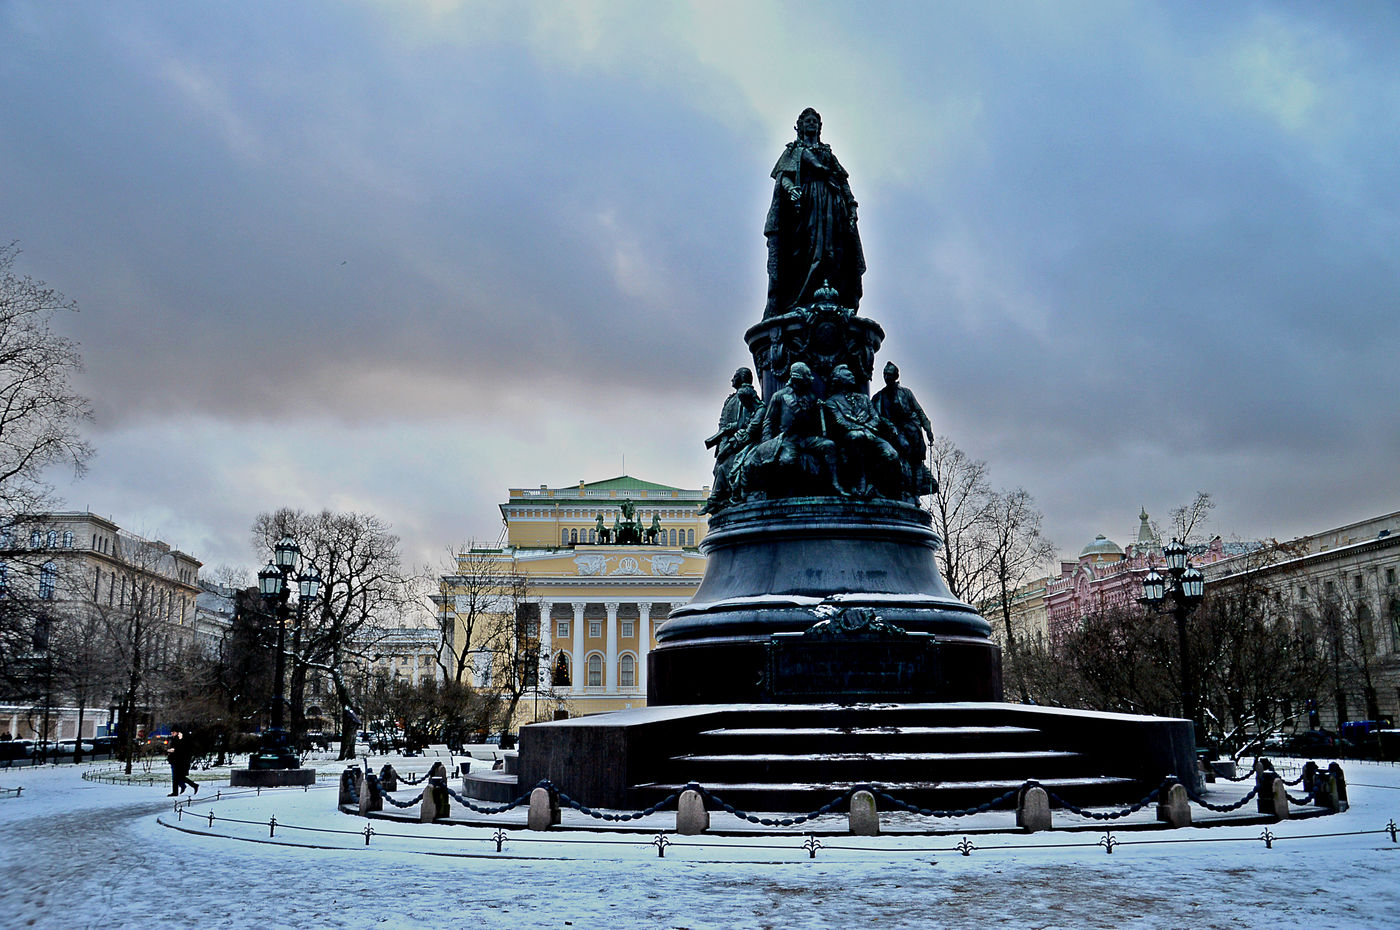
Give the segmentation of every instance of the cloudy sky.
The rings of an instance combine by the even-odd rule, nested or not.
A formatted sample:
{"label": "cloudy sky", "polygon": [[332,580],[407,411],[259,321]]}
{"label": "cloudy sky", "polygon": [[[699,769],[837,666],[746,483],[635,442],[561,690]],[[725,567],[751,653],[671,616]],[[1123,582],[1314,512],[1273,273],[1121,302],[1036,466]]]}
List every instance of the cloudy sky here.
{"label": "cloudy sky", "polygon": [[82,310],[63,325],[83,346],[97,455],[86,478],[54,477],[69,506],[94,510],[216,563],[254,564],[248,529],[256,512],[280,506],[371,510],[392,523],[415,563],[469,537],[494,539],[506,488],[630,475],[691,488],[709,483],[711,460],[702,447],[765,299],[763,226],[774,162],[803,106],[822,111],[825,137],[852,175],[868,266],[862,310],[888,332],[881,359],[895,360],[941,431],[990,466],[994,484],[1031,491],[1060,550],[1073,554],[1099,531],[1126,543],[1141,505],[1157,516],[1204,488],[1218,499],[1213,528],[1227,535],[1290,537],[1396,509],[1400,442],[1400,10],[1388,3],[737,3],[263,2],[213,3],[0,1],[0,238],[21,243],[18,269],[63,290]]}

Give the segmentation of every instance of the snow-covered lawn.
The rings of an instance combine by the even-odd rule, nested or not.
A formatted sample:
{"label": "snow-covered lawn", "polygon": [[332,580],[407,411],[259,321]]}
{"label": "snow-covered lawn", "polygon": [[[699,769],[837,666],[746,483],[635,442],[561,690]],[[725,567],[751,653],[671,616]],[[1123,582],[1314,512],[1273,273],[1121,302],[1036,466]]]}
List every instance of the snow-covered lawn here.
{"label": "snow-covered lawn", "polygon": [[[1392,817],[1400,823],[1400,768],[1346,761],[1351,809],[1337,816],[1276,824],[1274,848],[1265,848],[1258,825],[1143,833],[1114,832],[1121,844],[1106,855],[1101,832],[975,834],[969,857],[953,849],[970,823],[947,824],[948,835],[863,838],[825,834],[815,859],[809,858],[800,833],[778,837],[673,837],[662,859],[647,834],[510,832],[499,855],[488,828],[376,822],[368,848],[362,836],[289,829],[362,830],[366,821],[336,812],[333,780],[311,791],[286,789],[204,803],[218,785],[205,783],[195,804],[178,819],[160,787],[93,784],[71,766],[0,773],[0,787],[25,786],[20,798],[0,798],[0,927],[492,927],[659,928],[796,927],[1325,927],[1400,927],[1400,849],[1383,830]],[[674,815],[659,815],[644,826],[668,830]],[[428,763],[411,760],[396,764],[401,772],[422,771]],[[279,821],[276,839],[268,843],[268,819]],[[330,780],[341,766],[327,763],[321,771]],[[1071,824],[1057,812],[1056,826]]]}

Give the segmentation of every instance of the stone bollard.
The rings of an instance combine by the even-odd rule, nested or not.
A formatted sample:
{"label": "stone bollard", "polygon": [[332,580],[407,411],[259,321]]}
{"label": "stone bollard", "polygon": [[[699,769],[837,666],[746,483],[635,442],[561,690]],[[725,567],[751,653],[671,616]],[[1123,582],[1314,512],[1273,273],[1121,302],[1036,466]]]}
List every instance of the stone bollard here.
{"label": "stone bollard", "polygon": [[1329,772],[1323,773],[1319,772],[1314,783],[1313,795],[1314,803],[1332,813],[1341,812],[1341,805],[1336,777]]}
{"label": "stone bollard", "polygon": [[398,790],[398,774],[391,764],[386,763],[381,769],[379,775],[380,786],[383,791],[393,792]]}
{"label": "stone bollard", "polygon": [[1280,820],[1287,819],[1289,815],[1289,805],[1283,780],[1274,772],[1260,772],[1257,781],[1258,792],[1257,799],[1257,808],[1259,813],[1272,816]]}
{"label": "stone bollard", "polygon": [[1316,782],[1319,772],[1319,768],[1314,760],[1308,760],[1303,767],[1302,772],[1302,779],[1301,783],[1302,791],[1305,794],[1315,790]]}
{"label": "stone bollard", "polygon": [[447,778],[447,771],[443,762],[439,759],[433,763],[428,772],[428,779],[439,778]]}
{"label": "stone bollard", "polygon": [[338,805],[343,806],[351,805],[356,803],[355,794],[358,789],[360,774],[358,766],[347,766],[340,778],[339,784]]}
{"label": "stone bollard", "polygon": [[536,831],[544,831],[561,822],[561,814],[557,794],[549,789],[541,786],[531,790],[527,821],[528,829]]}
{"label": "stone bollard", "polygon": [[1349,809],[1349,803],[1347,793],[1346,777],[1342,768],[1339,763],[1333,762],[1328,766],[1328,773],[1332,775],[1336,781],[1338,799],[1341,811],[1345,811]]}
{"label": "stone bollard", "polygon": [[860,790],[851,794],[849,806],[849,827],[851,834],[859,836],[876,836],[880,834],[880,821],[875,797],[871,791]]}
{"label": "stone bollard", "polygon": [[359,787],[360,802],[359,811],[361,815],[366,815],[372,812],[383,811],[383,801],[379,786],[378,780],[373,772],[360,774]]}
{"label": "stone bollard", "polygon": [[700,792],[693,789],[687,789],[682,792],[678,800],[676,828],[676,833],[682,835],[698,835],[703,833],[709,828],[710,822],[709,813],[705,806],[704,799]]}
{"label": "stone bollard", "polygon": [[1156,810],[1157,820],[1175,828],[1191,826],[1192,816],[1189,804],[1189,797],[1185,786],[1174,782],[1160,795]]}
{"label": "stone bollard", "polygon": [[1016,825],[1030,833],[1052,829],[1052,816],[1048,794],[1044,788],[1039,786],[1032,786],[1020,792],[1016,816]]}
{"label": "stone bollard", "polygon": [[1266,771],[1273,771],[1273,765],[1269,759],[1263,756],[1256,758],[1253,769],[1256,774]]}
{"label": "stone bollard", "polygon": [[445,778],[430,778],[423,792],[422,801],[420,808],[420,823],[424,823],[444,819],[449,816],[450,800],[447,790]]}

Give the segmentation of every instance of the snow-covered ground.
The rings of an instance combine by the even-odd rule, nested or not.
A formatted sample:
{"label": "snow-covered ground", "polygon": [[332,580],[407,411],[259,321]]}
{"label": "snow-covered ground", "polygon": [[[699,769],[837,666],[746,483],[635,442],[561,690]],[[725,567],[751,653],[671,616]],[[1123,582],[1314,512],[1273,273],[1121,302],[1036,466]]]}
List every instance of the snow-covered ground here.
{"label": "snow-covered ground", "polygon": [[[217,785],[205,783],[195,805],[177,819],[162,786],[107,785],[83,781],[74,766],[0,773],[0,787],[25,786],[22,797],[0,799],[0,927],[445,927],[706,928],[751,927],[1230,927],[1400,927],[1400,849],[1383,830],[1392,817],[1400,823],[1400,768],[1347,761],[1351,810],[1336,816],[1276,824],[1274,848],[1265,848],[1259,825],[1144,833],[1116,832],[1112,856],[1097,844],[1103,832],[974,834],[971,856],[956,852],[961,822],[939,836],[824,837],[814,860],[800,847],[804,837],[677,837],[661,859],[647,834],[511,832],[498,855],[489,829],[377,822],[368,848],[362,836],[288,829],[361,830],[366,821],[336,812],[333,780],[311,791],[288,789],[205,802]],[[281,824],[269,843],[268,819]]]}

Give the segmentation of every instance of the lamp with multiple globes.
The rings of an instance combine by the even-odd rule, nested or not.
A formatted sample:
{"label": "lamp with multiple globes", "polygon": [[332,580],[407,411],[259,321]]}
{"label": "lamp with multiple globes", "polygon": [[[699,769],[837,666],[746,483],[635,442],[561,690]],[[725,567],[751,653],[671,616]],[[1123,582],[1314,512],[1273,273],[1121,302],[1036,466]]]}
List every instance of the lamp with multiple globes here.
{"label": "lamp with multiple globes", "polygon": [[[277,627],[277,639],[274,664],[275,693],[272,700],[269,726],[264,732],[260,747],[249,760],[249,769],[299,769],[300,762],[286,728],[286,709],[288,702],[285,690],[286,631],[290,618],[289,602],[293,577],[301,554],[298,544],[290,535],[285,535],[273,546],[273,557],[258,575],[260,593]],[[319,594],[320,578],[314,567],[308,564],[307,569],[295,578],[298,589],[293,651],[299,652],[301,628],[307,608]]]}
{"label": "lamp with multiple globes", "polygon": [[1163,549],[1167,577],[1152,568],[1142,579],[1143,595],[1139,602],[1154,610],[1170,610],[1176,622],[1179,649],[1181,702],[1182,714],[1193,722],[1197,735],[1201,733],[1203,724],[1190,659],[1187,629],[1187,620],[1204,598],[1204,575],[1190,564],[1188,548],[1181,540],[1174,538]]}

